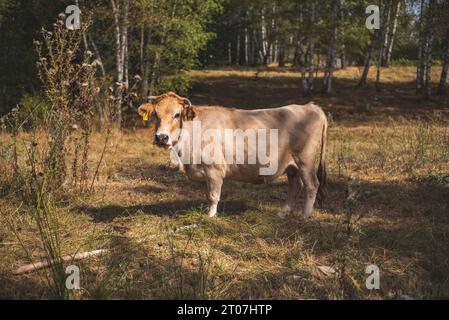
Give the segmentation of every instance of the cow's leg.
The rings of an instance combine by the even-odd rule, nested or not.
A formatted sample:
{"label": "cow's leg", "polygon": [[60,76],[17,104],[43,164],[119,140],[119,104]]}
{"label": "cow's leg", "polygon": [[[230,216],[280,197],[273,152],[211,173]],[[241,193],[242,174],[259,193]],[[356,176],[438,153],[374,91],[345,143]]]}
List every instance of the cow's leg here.
{"label": "cow's leg", "polygon": [[319,185],[319,181],[316,174],[314,162],[310,161],[307,163],[303,164],[299,167],[300,175],[305,187],[305,202],[304,207],[303,214],[306,219],[309,218],[312,214],[313,209]]}
{"label": "cow's leg", "polygon": [[288,197],[286,202],[282,210],[278,215],[283,218],[290,214],[294,209],[297,198],[300,191],[300,183],[299,170],[293,166],[289,166],[286,171],[288,179]]}
{"label": "cow's leg", "polygon": [[316,173],[315,162],[315,158],[317,150],[317,145],[314,143],[310,143],[304,147],[302,151],[299,155],[294,157],[294,159],[298,167],[300,176],[305,188],[305,202],[303,212],[304,218],[309,218],[312,214],[313,209],[319,185],[319,181]]}
{"label": "cow's leg", "polygon": [[207,190],[208,194],[207,194],[209,202],[209,208],[208,215],[211,217],[215,217],[217,213],[217,207],[220,200],[222,184],[223,184],[223,179],[219,174],[215,173],[209,173],[206,181],[207,185]]}

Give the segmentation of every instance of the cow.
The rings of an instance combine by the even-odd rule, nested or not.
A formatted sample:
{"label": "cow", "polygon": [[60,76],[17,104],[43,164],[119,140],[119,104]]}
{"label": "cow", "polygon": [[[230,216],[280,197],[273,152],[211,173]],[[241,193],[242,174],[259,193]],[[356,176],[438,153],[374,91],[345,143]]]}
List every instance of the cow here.
{"label": "cow", "polygon": [[[215,218],[224,180],[232,180],[247,183],[269,183],[286,173],[288,180],[288,194],[286,202],[278,216],[284,217],[295,211],[295,204],[302,184],[305,188],[305,201],[302,216],[310,219],[316,199],[323,201],[326,178],[326,170],[325,159],[328,122],[324,111],[312,102],[305,105],[290,105],[278,108],[251,110],[246,110],[221,107],[193,106],[189,99],[180,96],[172,92],[149,98],[150,102],[139,106],[138,113],[146,120],[150,120],[156,123],[154,142],[157,146],[174,152],[178,157],[180,168],[190,180],[205,182],[209,204],[208,215]],[[231,144],[231,149],[238,144],[236,139],[243,134],[243,140],[239,141],[246,162],[236,162],[237,155],[232,154],[228,157],[226,148]],[[272,164],[253,156],[262,150],[265,155],[268,148],[272,154],[277,152],[275,159],[270,159]],[[211,152],[206,155],[201,148],[199,153],[193,151],[195,144],[203,149],[207,148],[206,142],[215,146],[211,162]],[[257,141],[266,143],[262,147],[253,139],[255,130],[263,134],[257,136]],[[216,139],[211,132],[222,138],[227,134],[223,131],[229,132],[231,139]],[[201,138],[199,143],[194,141],[196,135]],[[267,143],[268,132],[273,133]],[[318,170],[316,163],[318,158]]]}

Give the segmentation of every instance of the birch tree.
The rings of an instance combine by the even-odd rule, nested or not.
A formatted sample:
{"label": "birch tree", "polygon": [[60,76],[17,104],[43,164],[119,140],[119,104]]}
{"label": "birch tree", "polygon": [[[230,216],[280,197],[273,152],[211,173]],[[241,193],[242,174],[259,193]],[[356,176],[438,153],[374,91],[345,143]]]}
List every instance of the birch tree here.
{"label": "birch tree", "polygon": [[400,13],[401,7],[401,0],[396,0],[396,2],[394,5],[393,21],[387,37],[388,41],[387,40],[386,48],[387,48],[384,55],[382,63],[382,66],[387,67],[389,67],[391,61],[391,57],[395,40],[397,31],[398,21]]}
{"label": "birch tree", "polygon": [[381,15],[382,17],[379,31],[378,32],[380,46],[379,51],[377,62],[377,66],[375,86],[377,91],[380,91],[380,83],[381,73],[382,61],[385,54],[385,49],[388,43],[388,27],[391,14],[391,0],[389,1],[383,0],[385,1],[380,1]]}
{"label": "birch tree", "polygon": [[332,31],[328,47],[327,60],[323,80],[323,92],[327,93],[329,94],[332,90],[332,78],[334,69],[336,48],[338,32],[341,7],[341,0],[335,0],[332,7]]}
{"label": "birch tree", "polygon": [[120,126],[122,121],[122,114],[123,94],[128,88],[127,60],[128,56],[127,54],[128,50],[128,28],[129,0],[111,0],[112,11],[114,19],[115,35],[116,59],[116,84],[115,89],[116,109],[114,113],[114,117],[118,125]]}

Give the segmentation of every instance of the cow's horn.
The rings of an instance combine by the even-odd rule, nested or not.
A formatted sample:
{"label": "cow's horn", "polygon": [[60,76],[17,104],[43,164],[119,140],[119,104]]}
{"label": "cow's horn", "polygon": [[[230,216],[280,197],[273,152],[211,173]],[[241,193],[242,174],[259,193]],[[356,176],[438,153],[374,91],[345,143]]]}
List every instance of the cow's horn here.
{"label": "cow's horn", "polygon": [[188,98],[184,98],[184,99],[187,103],[188,104],[188,108],[192,108],[192,104],[190,100]]}

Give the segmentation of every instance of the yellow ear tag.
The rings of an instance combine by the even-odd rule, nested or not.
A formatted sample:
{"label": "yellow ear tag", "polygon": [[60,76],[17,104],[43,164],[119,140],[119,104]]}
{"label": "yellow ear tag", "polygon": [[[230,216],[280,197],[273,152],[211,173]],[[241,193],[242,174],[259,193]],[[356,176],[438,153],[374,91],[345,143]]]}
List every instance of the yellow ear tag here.
{"label": "yellow ear tag", "polygon": [[143,115],[143,121],[146,122],[150,119],[149,118],[148,112],[145,112]]}

